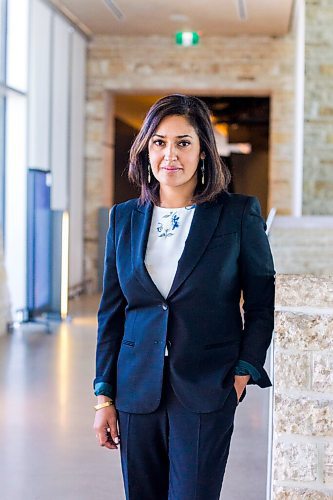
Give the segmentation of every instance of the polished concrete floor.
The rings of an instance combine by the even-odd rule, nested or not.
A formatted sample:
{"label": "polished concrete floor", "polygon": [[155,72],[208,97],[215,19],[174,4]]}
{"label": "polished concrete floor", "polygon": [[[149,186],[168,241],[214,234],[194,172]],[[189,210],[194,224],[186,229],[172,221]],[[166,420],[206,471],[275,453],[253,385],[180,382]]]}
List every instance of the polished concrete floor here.
{"label": "polished concrete floor", "polygon": [[[16,329],[12,334],[0,338],[0,500],[124,500],[119,454],[119,450],[108,450],[97,446],[92,426],[94,414],[93,405],[95,401],[91,384],[94,374],[95,331],[96,327],[95,314],[98,298],[79,298],[71,303],[71,321],[60,324],[52,323],[52,334],[46,334],[43,325],[28,324]],[[246,398],[237,409],[231,452],[221,497],[225,500],[265,500],[266,494],[268,391],[250,387]]]}

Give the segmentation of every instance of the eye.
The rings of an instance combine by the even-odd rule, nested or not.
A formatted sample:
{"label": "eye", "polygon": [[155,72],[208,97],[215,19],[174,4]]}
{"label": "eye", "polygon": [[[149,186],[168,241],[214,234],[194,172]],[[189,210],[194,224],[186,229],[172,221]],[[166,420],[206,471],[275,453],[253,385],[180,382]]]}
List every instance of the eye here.
{"label": "eye", "polygon": [[179,142],[179,146],[184,147],[185,147],[191,144],[190,142],[186,140],[183,140]]}
{"label": "eye", "polygon": [[153,144],[157,146],[160,146],[164,144],[164,140],[163,142],[161,139],[157,139],[153,141]]}

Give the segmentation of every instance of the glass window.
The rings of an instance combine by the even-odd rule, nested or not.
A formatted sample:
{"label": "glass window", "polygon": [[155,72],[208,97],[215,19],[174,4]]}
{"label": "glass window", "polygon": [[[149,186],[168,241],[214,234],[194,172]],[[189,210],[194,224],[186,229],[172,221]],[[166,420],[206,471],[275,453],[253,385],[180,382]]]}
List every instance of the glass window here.
{"label": "glass window", "polygon": [[7,34],[6,61],[7,59],[6,75],[7,85],[12,88],[16,89],[23,92],[27,92],[27,70],[28,66],[27,62],[28,58],[28,24],[29,20],[28,5],[28,0],[8,0],[7,9]]}
{"label": "glass window", "polygon": [[5,181],[6,199],[5,222],[5,257],[7,273],[7,278],[11,299],[13,311],[25,308],[26,296],[26,187],[27,179],[26,156],[26,97],[13,93],[7,96],[6,109],[6,176]]}
{"label": "glass window", "polygon": [[5,142],[5,129],[4,125],[5,119],[5,101],[4,97],[0,95],[0,229],[3,238],[4,218],[4,168],[5,150],[4,146]]}
{"label": "glass window", "polygon": [[7,279],[13,311],[25,308],[26,304],[26,192],[27,170],[26,162],[27,152],[27,115],[28,49],[29,0],[0,0],[0,227],[3,233]]}
{"label": "glass window", "polygon": [[6,0],[0,0],[0,84],[5,82],[5,58],[6,48],[5,50],[6,44]]}

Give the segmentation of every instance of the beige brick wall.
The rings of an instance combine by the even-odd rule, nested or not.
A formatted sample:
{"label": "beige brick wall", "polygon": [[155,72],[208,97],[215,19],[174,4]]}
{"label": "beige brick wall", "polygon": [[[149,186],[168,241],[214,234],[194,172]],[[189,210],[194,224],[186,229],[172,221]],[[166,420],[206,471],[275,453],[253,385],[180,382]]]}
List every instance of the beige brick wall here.
{"label": "beige brick wall", "polygon": [[309,274],[324,275],[333,274],[333,216],[307,216],[299,217],[277,216],[274,220],[270,233],[270,240],[275,263],[275,268],[278,274]]}
{"label": "beige brick wall", "polygon": [[90,44],[88,54],[87,125],[86,156],[86,211],[85,215],[86,259],[86,278],[94,289],[96,285],[97,235],[97,208],[103,204],[105,182],[109,182],[103,166],[103,155],[106,151],[105,143],[112,142],[112,138],[106,137],[104,124],[105,104],[105,91],[124,93],[151,94],[160,93],[165,94],[173,91],[190,92],[200,95],[271,95],[270,139],[269,206],[276,206],[281,214],[287,214],[291,212],[294,126],[294,40],[292,34],[281,38],[259,37],[228,37],[203,38],[202,43],[194,48],[177,47],[171,38],[153,37],[147,38],[139,37],[133,38],[98,36]]}
{"label": "beige brick wall", "polygon": [[333,88],[333,4],[331,0],[306,0],[306,35],[305,58],[305,107],[304,140],[304,177],[303,214],[333,214],[333,106],[332,102]]}
{"label": "beige brick wall", "polygon": [[333,500],[333,354],[333,277],[295,276],[285,276],[277,277],[276,318],[274,348],[274,407],[273,438],[273,500],[287,499],[300,500],[305,498]]}

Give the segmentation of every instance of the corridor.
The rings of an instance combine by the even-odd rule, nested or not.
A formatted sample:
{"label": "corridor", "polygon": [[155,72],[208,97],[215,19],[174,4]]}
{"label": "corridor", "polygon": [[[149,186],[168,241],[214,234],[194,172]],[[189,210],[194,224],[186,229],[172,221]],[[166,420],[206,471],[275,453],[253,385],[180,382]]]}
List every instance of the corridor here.
{"label": "corridor", "polygon": [[[98,448],[92,428],[95,398],[92,391],[92,381],[94,374],[94,357],[96,324],[95,315],[99,297],[77,299],[70,304],[72,321],[52,325],[52,334],[46,334],[43,325],[35,324],[24,325],[12,334],[0,338],[0,399],[2,403],[0,418],[0,441],[1,457],[0,480],[0,500],[116,500],[124,500],[119,454],[119,450],[109,450]],[[266,473],[268,404],[269,390],[262,391],[256,387],[250,387],[246,398],[237,410],[231,453],[221,498],[228,500],[264,500],[266,496]]]}

